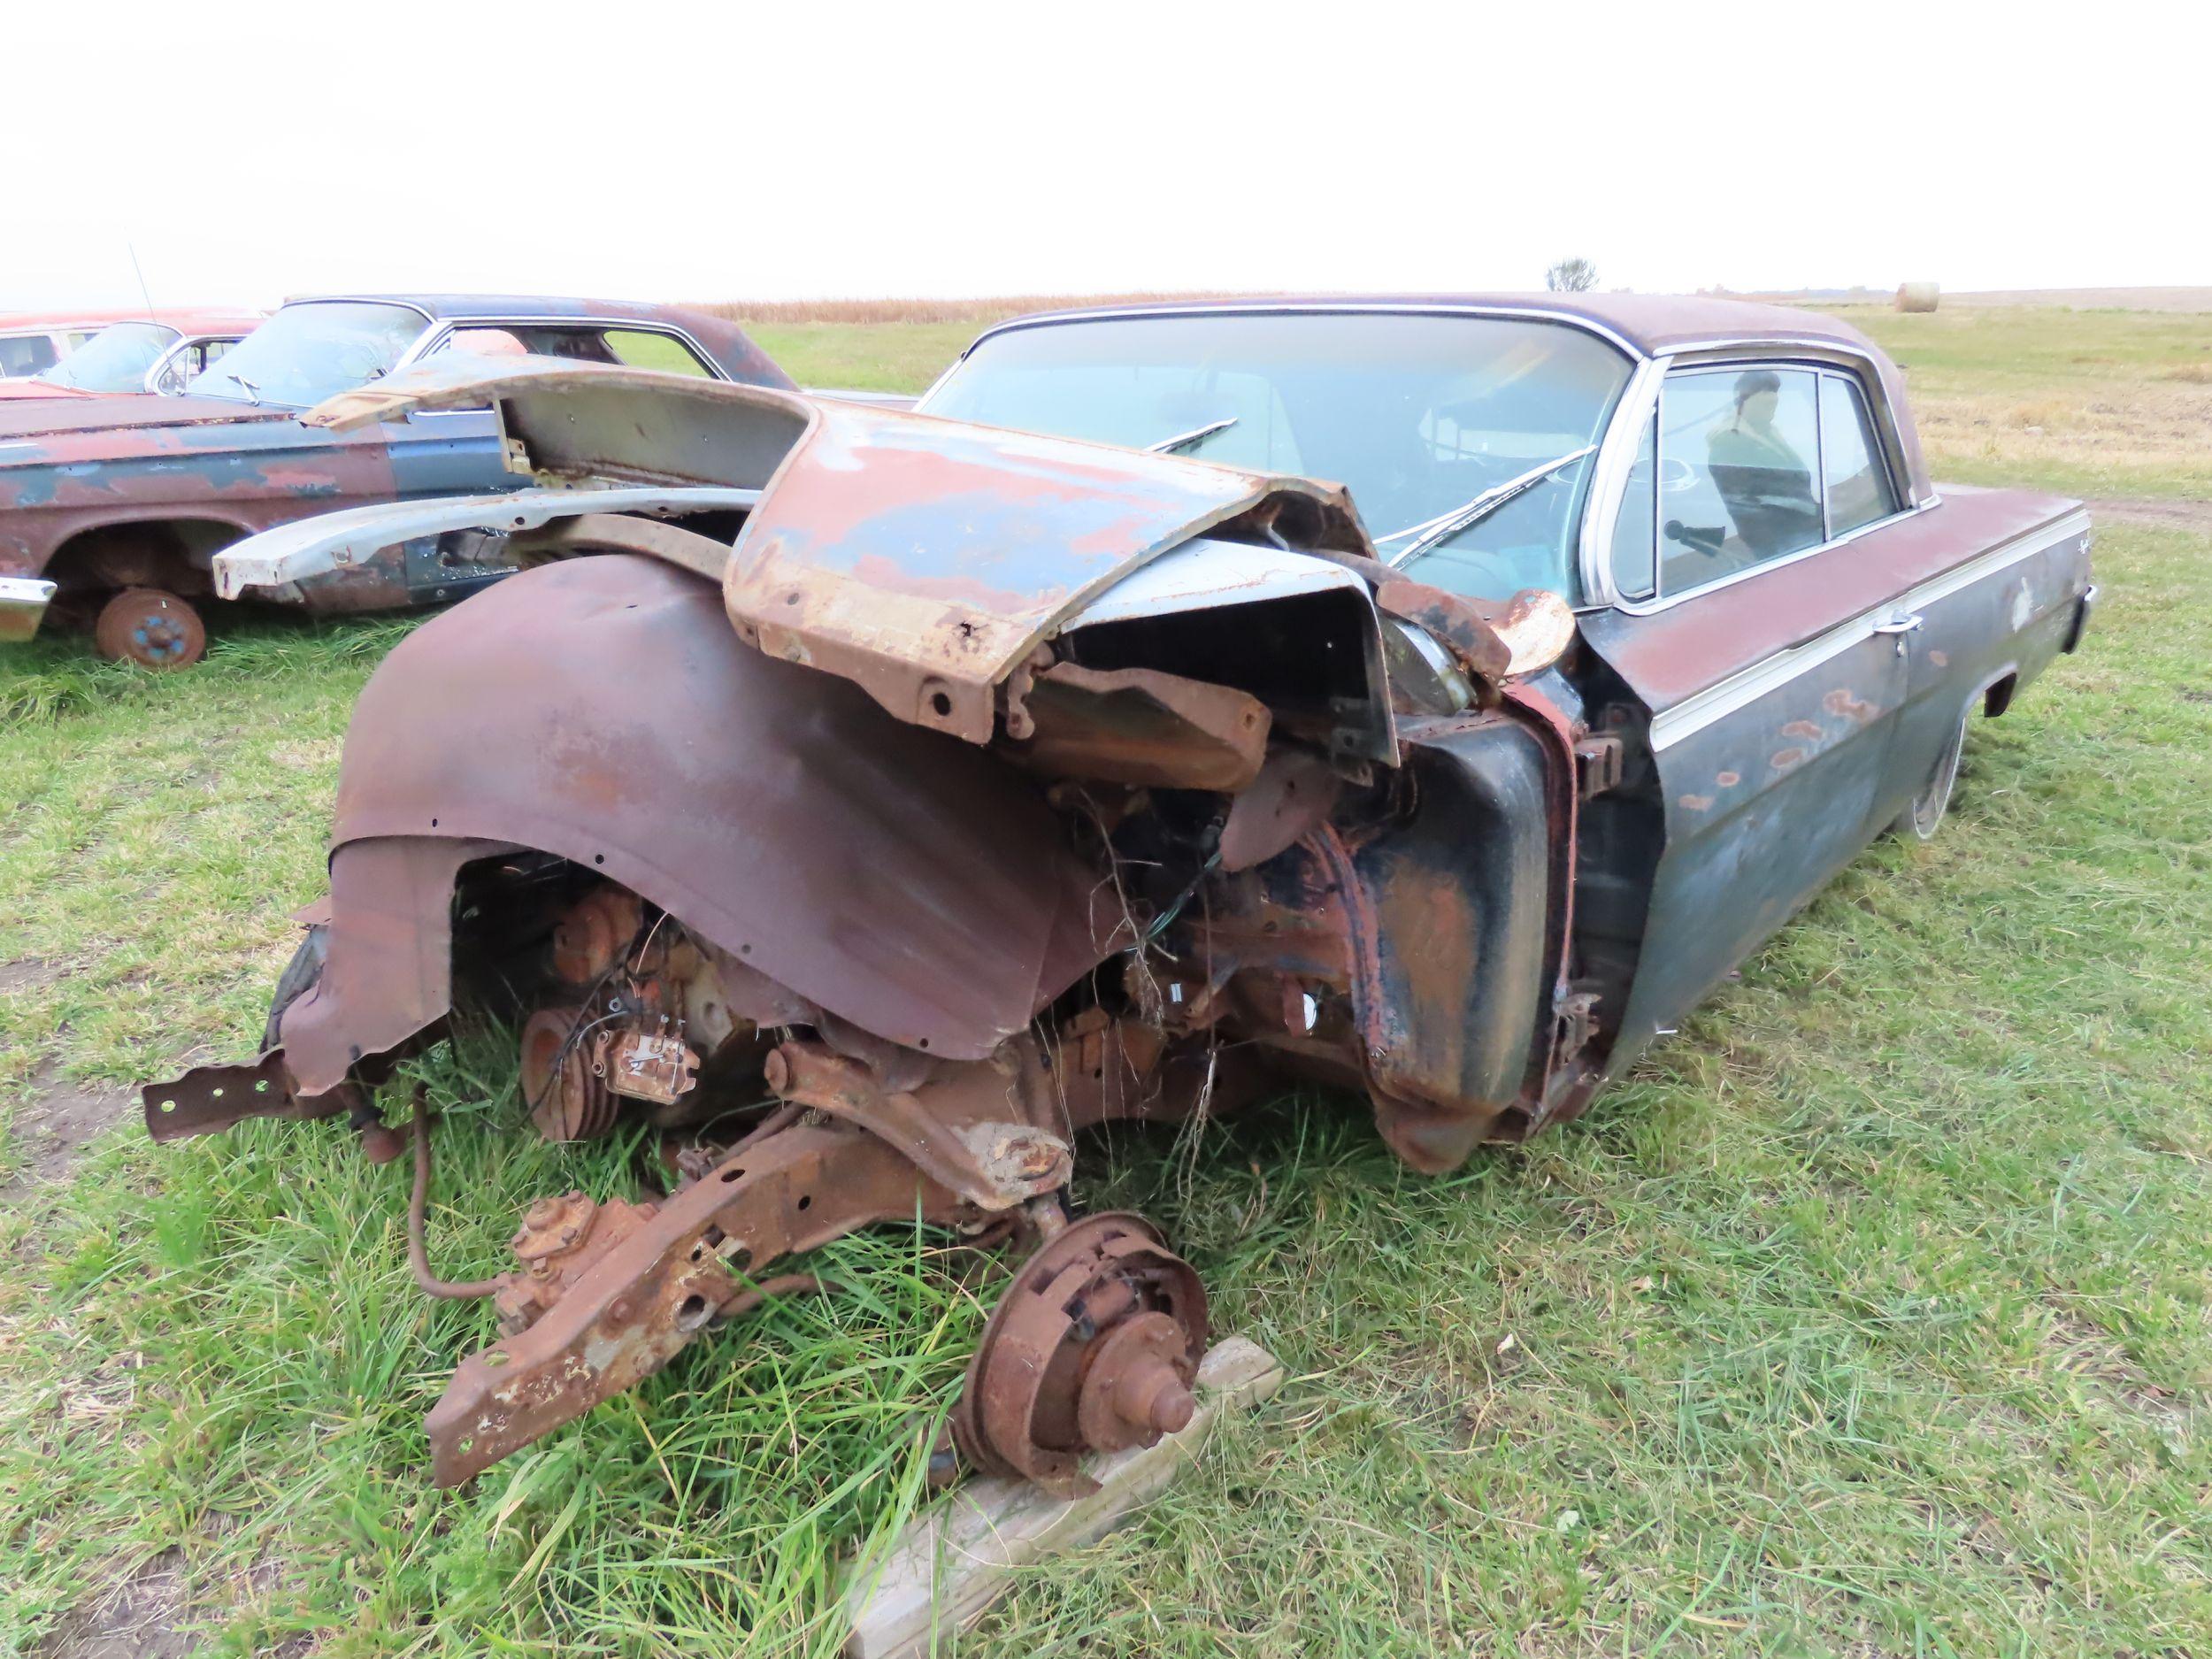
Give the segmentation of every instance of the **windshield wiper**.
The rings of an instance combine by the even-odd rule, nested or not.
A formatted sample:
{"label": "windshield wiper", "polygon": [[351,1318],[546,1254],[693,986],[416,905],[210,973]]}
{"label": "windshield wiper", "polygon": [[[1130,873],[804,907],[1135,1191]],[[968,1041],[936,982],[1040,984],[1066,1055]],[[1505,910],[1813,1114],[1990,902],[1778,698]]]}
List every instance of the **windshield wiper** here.
{"label": "windshield wiper", "polygon": [[1232,417],[1218,419],[1148,446],[1146,452],[1171,455],[1191,449],[1215,434],[1238,424],[1238,418]]}
{"label": "windshield wiper", "polygon": [[1401,566],[1421,553],[1463,532],[1529,489],[1565,467],[1594,453],[1597,446],[1590,444],[1546,462],[1488,489],[1443,514],[1377,539],[1377,546],[1410,537],[1416,538],[1384,562],[1394,567]]}
{"label": "windshield wiper", "polygon": [[256,384],[230,371],[221,371],[221,378],[228,380],[247,392],[250,401],[259,402],[259,392]]}

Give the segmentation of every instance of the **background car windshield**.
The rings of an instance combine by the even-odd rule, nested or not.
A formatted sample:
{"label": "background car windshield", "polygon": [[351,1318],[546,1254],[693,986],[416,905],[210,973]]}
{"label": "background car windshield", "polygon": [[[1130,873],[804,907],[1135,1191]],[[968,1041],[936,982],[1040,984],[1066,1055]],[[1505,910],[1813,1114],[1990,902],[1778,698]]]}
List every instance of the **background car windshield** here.
{"label": "background car windshield", "polygon": [[44,376],[50,383],[89,392],[115,393],[142,391],[144,376],[165,350],[180,337],[176,330],[152,322],[124,322],[108,326]]}
{"label": "background car windshield", "polygon": [[[1463,316],[1286,312],[1108,319],[1012,329],[983,341],[924,403],[929,413],[1144,449],[1227,419],[1235,423],[1184,446],[1179,453],[1221,465],[1307,475],[1345,483],[1386,557],[1406,548],[1382,538],[1447,512],[1488,489],[1596,441],[1630,373],[1626,357],[1593,335],[1562,323]],[[1590,466],[1587,459],[1572,465],[1406,565],[1422,580],[1462,594],[1498,598],[1535,586],[1578,602],[1573,545]]]}
{"label": "background car windshield", "polygon": [[388,373],[429,325],[420,313],[405,307],[373,302],[306,302],[285,306],[187,386],[188,394],[304,408]]}

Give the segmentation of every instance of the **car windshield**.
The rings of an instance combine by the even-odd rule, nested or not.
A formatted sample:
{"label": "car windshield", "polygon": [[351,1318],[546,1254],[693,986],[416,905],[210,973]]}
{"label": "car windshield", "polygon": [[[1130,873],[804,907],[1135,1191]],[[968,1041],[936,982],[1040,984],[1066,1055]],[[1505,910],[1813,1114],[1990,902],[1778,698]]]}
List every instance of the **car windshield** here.
{"label": "car windshield", "polygon": [[[1627,357],[1595,336],[1565,323],[1465,315],[1284,311],[1098,319],[1014,328],[981,341],[924,403],[929,413],[1182,455],[1221,465],[1333,480],[1347,485],[1384,558],[1399,558],[1423,580],[1469,596],[1502,598],[1527,587],[1547,588],[1578,603],[1573,547],[1594,445],[1631,372]],[[1494,489],[1500,496],[1479,512],[1457,511]]]}
{"label": "car windshield", "polygon": [[189,395],[305,408],[388,373],[429,325],[422,314],[408,307],[372,302],[320,301],[287,304],[185,388]]}
{"label": "car windshield", "polygon": [[146,373],[180,336],[177,331],[160,323],[119,322],[104,328],[42,377],[51,384],[88,392],[116,393],[142,391]]}

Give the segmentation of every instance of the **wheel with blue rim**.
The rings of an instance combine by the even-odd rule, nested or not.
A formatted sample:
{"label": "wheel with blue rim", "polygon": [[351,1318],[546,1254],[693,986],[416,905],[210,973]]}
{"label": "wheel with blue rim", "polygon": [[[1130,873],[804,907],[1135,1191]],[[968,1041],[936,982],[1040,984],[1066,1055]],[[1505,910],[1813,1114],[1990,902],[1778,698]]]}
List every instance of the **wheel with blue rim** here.
{"label": "wheel with blue rim", "polygon": [[94,626],[95,649],[108,660],[129,660],[155,670],[188,667],[204,657],[206,646],[205,625],[193,605],[180,596],[158,588],[135,588],[118,593],[104,605]]}

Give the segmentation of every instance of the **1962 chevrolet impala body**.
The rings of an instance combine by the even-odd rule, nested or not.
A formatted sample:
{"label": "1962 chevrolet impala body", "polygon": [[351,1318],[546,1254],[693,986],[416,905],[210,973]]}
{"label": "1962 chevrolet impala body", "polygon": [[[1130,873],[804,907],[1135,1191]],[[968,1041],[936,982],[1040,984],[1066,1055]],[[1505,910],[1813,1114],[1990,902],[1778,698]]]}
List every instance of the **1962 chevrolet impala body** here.
{"label": "1962 chevrolet impala body", "polygon": [[[328,899],[280,989],[262,1058],[147,1087],[148,1124],[164,1140],[257,1116],[351,1116],[373,1152],[397,1152],[370,1091],[467,1009],[518,1021],[526,1102],[541,1132],[576,1140],[639,1115],[671,1132],[658,1202],[549,1197],[523,1218],[512,1273],[463,1287],[433,1279],[419,1248],[429,1132],[415,1109],[417,1274],[432,1291],[493,1296],[502,1334],[461,1368],[429,1423],[439,1479],[459,1481],[649,1373],[709,1325],[810,1282],[782,1264],[853,1226],[915,1217],[1030,1249],[976,1353],[951,1439],[972,1465],[1070,1486],[1082,1452],[1146,1441],[1187,1419],[1206,1303],[1194,1275],[1139,1217],[1076,1215],[1068,1186],[1085,1125],[1231,1109],[1295,1076],[1363,1090],[1389,1146],[1427,1172],[1566,1119],[1886,826],[1930,834],[1949,800],[1964,723],[1996,712],[2083,631],[2090,603],[2087,518],[2074,502],[1930,484],[1894,368],[1854,329],[1816,316],[1717,301],[1565,296],[1210,303],[1025,318],[987,333],[910,414],[560,364],[393,377],[308,417],[335,430],[447,403],[493,402],[524,489],[393,523],[371,511],[290,526],[219,557],[226,582],[294,581],[372,553],[386,537],[506,514],[534,567],[409,637],[365,690],[343,758]],[[594,511],[558,485],[586,477],[621,487]]]}
{"label": "1962 chevrolet impala body", "polygon": [[[791,384],[733,324],[673,307],[526,296],[415,296],[295,300],[190,380],[180,396],[107,396],[0,401],[0,641],[31,637],[51,604],[90,622],[100,653],[157,668],[188,667],[203,655],[206,634],[196,601],[210,592],[212,553],[256,530],[347,505],[496,489],[511,480],[489,411],[465,409],[340,434],[303,424],[301,412],[330,396],[434,357],[534,352],[580,361],[641,364],[711,379],[788,388]],[[444,603],[474,591],[511,571],[496,535],[472,532],[399,544],[359,565],[260,597],[321,611],[354,611]]]}

